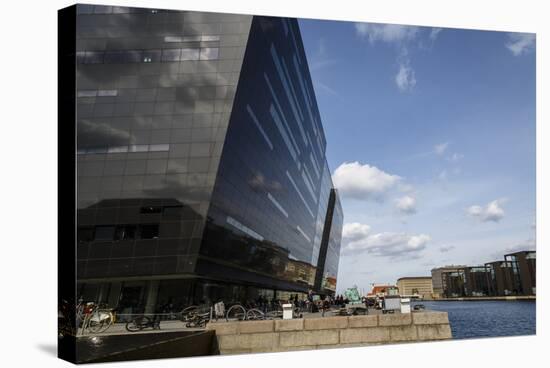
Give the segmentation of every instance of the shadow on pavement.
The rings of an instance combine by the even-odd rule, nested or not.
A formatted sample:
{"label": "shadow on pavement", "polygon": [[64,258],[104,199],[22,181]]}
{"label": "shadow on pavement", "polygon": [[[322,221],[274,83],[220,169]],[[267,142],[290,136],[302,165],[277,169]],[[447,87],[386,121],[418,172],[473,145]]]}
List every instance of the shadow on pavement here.
{"label": "shadow on pavement", "polygon": [[57,357],[57,354],[58,350],[57,345],[53,344],[39,344],[35,346],[40,350],[50,355]]}

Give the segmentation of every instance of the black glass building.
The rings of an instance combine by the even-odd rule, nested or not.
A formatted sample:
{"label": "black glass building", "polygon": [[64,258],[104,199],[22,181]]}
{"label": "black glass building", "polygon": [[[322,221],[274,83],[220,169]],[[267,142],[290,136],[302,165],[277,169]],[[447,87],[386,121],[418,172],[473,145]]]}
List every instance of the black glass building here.
{"label": "black glass building", "polygon": [[[162,303],[171,302],[176,306],[219,300],[242,301],[264,296],[277,298],[281,292],[305,293],[312,289],[325,294],[335,292],[343,215],[326,160],[326,142],[297,21],[285,18],[89,5],[78,5],[60,11],[60,149],[60,167],[75,169],[76,193],[60,189],[60,197],[75,201],[76,233],[60,224],[60,261],[76,257],[76,298],[106,303],[124,313],[149,312]],[[60,285],[61,294],[72,294],[71,287]]]}

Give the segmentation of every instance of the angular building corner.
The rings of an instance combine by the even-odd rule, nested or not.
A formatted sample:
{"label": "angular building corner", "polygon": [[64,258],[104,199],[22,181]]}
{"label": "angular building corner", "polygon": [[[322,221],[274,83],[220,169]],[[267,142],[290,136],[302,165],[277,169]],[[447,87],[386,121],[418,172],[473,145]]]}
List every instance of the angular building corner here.
{"label": "angular building corner", "polygon": [[204,302],[254,300],[260,295],[269,299],[286,299],[289,295],[314,290],[325,295],[335,293],[343,215],[337,192],[333,187],[325,154],[326,142],[297,21],[285,18],[88,5],[77,5],[74,65],[76,72],[76,155],[77,186],[76,297],[88,301],[103,302],[128,314],[150,312],[169,302],[176,308]]}

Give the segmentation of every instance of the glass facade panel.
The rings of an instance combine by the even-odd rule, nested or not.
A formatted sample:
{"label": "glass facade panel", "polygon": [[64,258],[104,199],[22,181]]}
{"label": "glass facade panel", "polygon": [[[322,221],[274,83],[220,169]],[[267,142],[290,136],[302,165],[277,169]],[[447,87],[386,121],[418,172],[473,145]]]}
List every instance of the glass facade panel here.
{"label": "glass facade panel", "polygon": [[180,61],[180,59],[182,51],[181,49],[163,49],[162,52],[162,56],[161,60],[164,62],[171,61]]}
{"label": "glass facade panel", "polygon": [[200,51],[200,60],[213,60],[218,59],[219,51],[219,49],[217,48],[202,48]]}
{"label": "glass facade panel", "polygon": [[[202,13],[77,5],[76,92],[72,97],[78,102],[76,114],[77,208],[77,281],[81,295],[107,295],[106,288],[119,290],[106,298],[109,303],[118,303],[123,310],[153,311],[161,299],[171,297],[183,304],[221,297],[236,300],[261,295],[278,295],[282,292],[305,292],[313,287],[317,273],[336,279],[339,251],[338,222],[341,230],[341,216],[335,214],[330,231],[334,245],[329,241],[321,264],[322,242],[332,184],[325,156],[325,141],[296,19],[216,14],[217,22],[201,23]],[[199,32],[181,35],[166,14],[192,20]],[[134,28],[145,19],[154,20],[150,27]],[[174,296],[177,288],[186,291]],[[148,290],[155,290],[156,300]]]}
{"label": "glass facade panel", "polygon": [[[204,258],[199,258],[197,266],[198,272],[211,273],[224,271],[224,275],[233,282],[260,283],[269,288],[306,292],[314,287],[317,270],[321,267],[326,287],[323,291],[335,292],[342,222],[341,207],[334,221],[332,247],[327,236],[325,254],[330,247],[332,261],[318,264],[322,236],[332,184],[328,167],[323,181],[313,158],[320,153],[314,151],[307,137],[320,135],[314,119],[320,120],[318,109],[311,99],[314,94],[306,65],[298,64],[300,70],[284,68],[283,63],[298,54],[305,58],[302,46],[297,47],[284,33],[281,18],[254,17],[241,74],[212,197],[201,252]],[[296,20],[288,20],[289,27],[298,29]],[[302,114],[310,109],[312,114]],[[323,146],[322,159],[325,163]],[[297,87],[302,82],[304,87]]]}
{"label": "glass facade panel", "polygon": [[185,48],[181,50],[181,59],[182,61],[191,60],[199,60],[199,49],[195,48]]}

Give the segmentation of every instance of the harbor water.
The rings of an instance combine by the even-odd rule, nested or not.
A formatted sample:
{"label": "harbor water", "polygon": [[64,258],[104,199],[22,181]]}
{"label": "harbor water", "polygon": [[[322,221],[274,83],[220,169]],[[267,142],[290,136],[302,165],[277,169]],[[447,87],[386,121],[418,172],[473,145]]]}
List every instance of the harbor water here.
{"label": "harbor water", "polygon": [[454,339],[489,337],[527,335],[532,335],[536,333],[536,301],[421,301],[412,304],[423,304],[426,308],[430,310],[447,312],[451,327],[452,333]]}

